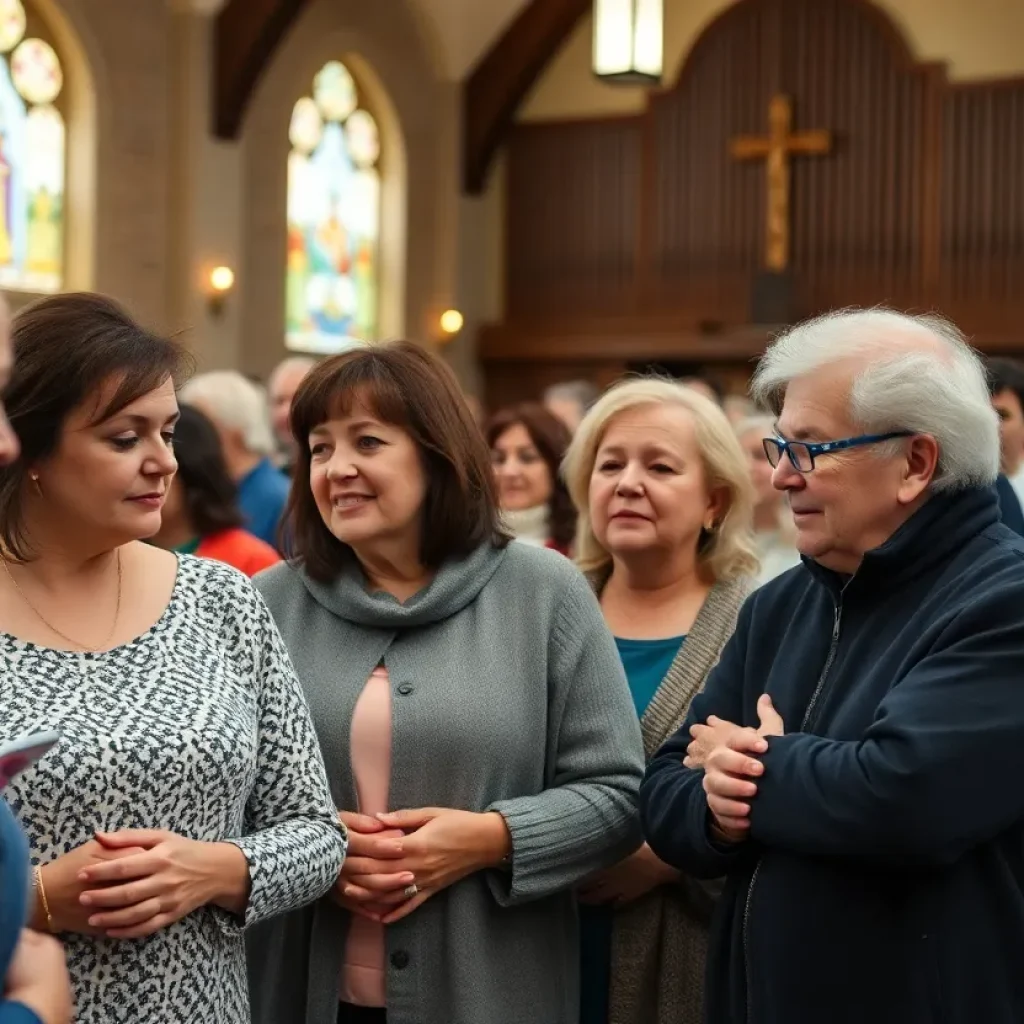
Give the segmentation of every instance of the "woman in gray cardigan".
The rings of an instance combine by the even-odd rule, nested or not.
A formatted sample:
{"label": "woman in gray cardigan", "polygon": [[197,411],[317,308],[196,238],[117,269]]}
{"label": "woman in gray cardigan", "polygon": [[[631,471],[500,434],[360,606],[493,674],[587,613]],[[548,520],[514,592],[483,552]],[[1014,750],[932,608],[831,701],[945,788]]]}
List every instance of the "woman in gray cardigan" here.
{"label": "woman in gray cardigan", "polygon": [[[633,379],[611,389],[586,415],[568,453],[565,469],[569,489],[580,512],[577,540],[578,559],[592,580],[624,665],[648,757],[679,726],[734,629],[739,607],[753,585],[752,489],[745,457],[724,414],[713,402],[684,386],[659,379]],[[582,1024],[701,1024],[706,934],[713,898],[708,890],[662,862],[646,845],[581,886],[582,965]]]}
{"label": "woman in gray cardigan", "polygon": [[350,832],[349,856],[331,898],[258,929],[250,942],[250,983],[256,1024],[324,1024],[386,1021],[390,1024],[576,1024],[578,1013],[578,928],[573,887],[621,859],[641,843],[635,805],[643,764],[642,743],[621,664],[592,592],[580,571],[556,553],[508,541],[500,529],[487,447],[447,366],[418,346],[401,342],[350,352],[321,364],[306,378],[293,404],[292,427],[301,454],[287,519],[295,557],[257,578],[307,692],[341,818]]}

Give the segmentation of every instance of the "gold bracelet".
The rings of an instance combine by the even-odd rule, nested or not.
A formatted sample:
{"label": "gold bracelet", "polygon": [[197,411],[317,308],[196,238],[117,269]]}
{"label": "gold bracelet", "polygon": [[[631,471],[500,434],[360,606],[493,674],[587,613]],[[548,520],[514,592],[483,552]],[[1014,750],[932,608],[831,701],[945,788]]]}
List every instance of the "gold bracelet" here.
{"label": "gold bracelet", "polygon": [[41,868],[37,866],[33,871],[33,877],[34,887],[38,892],[42,906],[46,919],[47,929],[52,935],[54,932],[54,926],[42,878]]}

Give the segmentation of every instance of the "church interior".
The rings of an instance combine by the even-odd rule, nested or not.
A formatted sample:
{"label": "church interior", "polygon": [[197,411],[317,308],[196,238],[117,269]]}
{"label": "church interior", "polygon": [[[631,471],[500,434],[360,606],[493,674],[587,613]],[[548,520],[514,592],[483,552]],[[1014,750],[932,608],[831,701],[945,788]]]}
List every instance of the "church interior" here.
{"label": "church interior", "polygon": [[[778,327],[824,310],[859,304],[942,312],[989,354],[1018,354],[1024,223],[1024,6],[1002,0],[665,0],[624,4],[561,0],[2,0],[0,9],[0,180],[0,282],[15,308],[51,291],[89,289],[113,295],[146,322],[187,339],[202,369],[237,368],[260,379],[289,352],[329,353],[360,339],[407,337],[442,350],[469,392],[490,408],[535,396],[555,382],[583,378],[603,386],[628,371],[656,367],[677,376],[710,373],[741,391],[758,354]],[[601,68],[595,40],[604,32],[648,34],[620,68]],[[635,22],[654,17],[657,25],[601,25],[623,13]]]}

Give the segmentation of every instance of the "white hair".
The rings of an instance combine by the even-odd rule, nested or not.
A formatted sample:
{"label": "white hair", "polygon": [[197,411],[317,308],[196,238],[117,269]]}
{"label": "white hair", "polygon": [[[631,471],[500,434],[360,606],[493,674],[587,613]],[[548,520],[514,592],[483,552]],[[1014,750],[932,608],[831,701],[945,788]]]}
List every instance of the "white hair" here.
{"label": "white hair", "polygon": [[182,402],[200,405],[226,429],[238,431],[247,450],[254,454],[268,456],[275,454],[276,448],[269,418],[265,394],[262,389],[237,371],[227,370],[201,373],[185,384],[181,391]]}
{"label": "white hair", "polygon": [[[999,422],[991,405],[984,366],[959,329],[938,315],[910,315],[883,308],[835,311],[812,319],[785,332],[772,343],[761,360],[750,388],[756,402],[780,414],[788,382],[828,367],[854,363],[854,374],[849,401],[849,414],[864,433],[884,433],[901,430],[934,436],[939,448],[938,464],[932,483],[933,491],[948,491],[993,484],[999,472]],[[892,453],[892,446],[879,446],[879,454]]]}
{"label": "white hair", "polygon": [[543,396],[544,402],[559,401],[571,401],[577,403],[584,413],[597,401],[601,393],[599,388],[591,382],[586,380],[575,380],[554,384],[546,389]]}
{"label": "white hair", "polygon": [[317,364],[317,360],[308,356],[288,356],[275,366],[268,379],[268,390],[272,394],[279,379],[283,376],[292,372],[306,376]]}

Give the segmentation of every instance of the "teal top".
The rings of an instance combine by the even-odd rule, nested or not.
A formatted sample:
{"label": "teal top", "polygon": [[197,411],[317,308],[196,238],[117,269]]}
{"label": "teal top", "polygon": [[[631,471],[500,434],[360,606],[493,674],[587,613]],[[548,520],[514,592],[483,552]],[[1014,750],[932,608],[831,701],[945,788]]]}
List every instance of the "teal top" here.
{"label": "teal top", "polygon": [[685,640],[685,635],[664,639],[642,640],[614,638],[626,675],[638,718],[642,718],[661,683]]}
{"label": "teal top", "polygon": [[[581,1005],[580,1024],[608,1024],[611,954],[614,908],[607,906],[580,905]],[[685,635],[665,639],[641,640],[614,638],[626,674],[637,717],[642,718],[684,642]]]}

